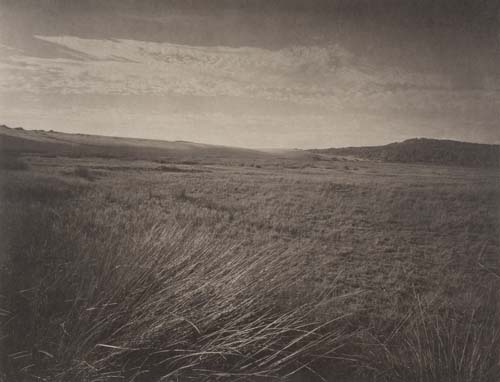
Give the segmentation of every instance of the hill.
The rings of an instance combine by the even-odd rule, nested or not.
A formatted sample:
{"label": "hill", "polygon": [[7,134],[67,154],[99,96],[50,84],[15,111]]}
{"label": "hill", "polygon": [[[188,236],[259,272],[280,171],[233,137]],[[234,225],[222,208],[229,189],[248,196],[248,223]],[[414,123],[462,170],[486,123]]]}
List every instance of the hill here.
{"label": "hill", "polygon": [[416,163],[420,163],[474,167],[500,167],[500,145],[470,143],[450,140],[442,140],[422,138],[416,138],[380,146],[354,147],[319,149],[308,150],[316,154],[334,156],[350,156],[369,160],[389,162]]}
{"label": "hill", "polygon": [[125,159],[164,160],[187,161],[205,161],[216,162],[220,160],[252,160],[265,159],[272,156],[272,154],[256,150],[223,146],[212,145],[183,141],[169,141],[101,136],[82,134],[72,134],[53,131],[35,130],[26,130],[22,128],[11,128],[1,124],[0,129],[0,151],[4,154],[29,153],[34,154],[56,156],[118,158]]}
{"label": "hill", "polygon": [[470,167],[481,167],[500,168],[500,145],[480,144],[446,140],[419,138],[378,146],[354,147],[302,150],[249,149],[205,144],[184,141],[171,141],[78,134],[72,134],[53,131],[29,130],[0,125],[0,153],[5,154],[29,153],[44,156],[90,157],[185,162],[210,163],[239,163],[247,161],[256,162],[271,160],[300,162],[339,157],[349,157],[373,161],[448,165]]}

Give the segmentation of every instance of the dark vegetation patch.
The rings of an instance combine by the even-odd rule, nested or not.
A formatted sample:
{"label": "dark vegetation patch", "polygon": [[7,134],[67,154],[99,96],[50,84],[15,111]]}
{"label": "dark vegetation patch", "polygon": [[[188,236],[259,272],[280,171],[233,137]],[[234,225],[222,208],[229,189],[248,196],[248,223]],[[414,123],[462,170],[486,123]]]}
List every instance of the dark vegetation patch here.
{"label": "dark vegetation patch", "polygon": [[76,176],[90,181],[94,180],[94,175],[93,175],[91,170],[87,167],[82,166],[78,166],[74,169],[73,174]]}
{"label": "dark vegetation patch", "polygon": [[64,203],[69,200],[78,198],[88,188],[81,184],[72,184],[65,181],[59,177],[37,177],[33,180],[28,178],[14,179],[5,178],[0,189],[0,199],[7,202],[15,201],[30,204],[30,203],[55,204]]}
{"label": "dark vegetation patch", "polygon": [[154,170],[164,172],[175,172],[192,173],[207,172],[207,170],[204,170],[192,168],[183,168],[174,166],[170,166],[162,165],[164,166],[155,167]]}
{"label": "dark vegetation patch", "polygon": [[166,165],[153,167],[141,166],[127,166],[117,165],[113,166],[99,165],[90,165],[89,168],[93,170],[113,171],[121,171],[136,172],[140,173],[145,172],[161,172],[184,173],[195,173],[210,172],[210,170],[205,169],[180,167],[172,165]]}
{"label": "dark vegetation patch", "polygon": [[18,155],[14,153],[6,153],[0,152],[0,169],[9,170],[16,170],[20,171],[29,169],[29,165],[23,158]]}

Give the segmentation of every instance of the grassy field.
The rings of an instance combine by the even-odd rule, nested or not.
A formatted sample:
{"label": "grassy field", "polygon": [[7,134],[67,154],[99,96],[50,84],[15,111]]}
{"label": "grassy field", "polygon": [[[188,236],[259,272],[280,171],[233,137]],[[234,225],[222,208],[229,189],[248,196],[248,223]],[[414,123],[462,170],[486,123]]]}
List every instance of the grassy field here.
{"label": "grassy field", "polygon": [[500,177],[498,170],[350,161],[280,160],[274,159],[180,163],[110,159],[27,156],[10,160],[1,171],[0,381],[116,381],[261,380],[322,381],[497,382],[500,375]]}

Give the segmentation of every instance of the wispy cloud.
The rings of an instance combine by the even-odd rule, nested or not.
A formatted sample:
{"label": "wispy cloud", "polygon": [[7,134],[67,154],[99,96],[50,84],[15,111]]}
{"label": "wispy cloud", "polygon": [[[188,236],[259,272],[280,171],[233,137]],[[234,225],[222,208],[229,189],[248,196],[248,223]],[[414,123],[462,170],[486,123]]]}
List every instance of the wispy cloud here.
{"label": "wispy cloud", "polygon": [[445,83],[436,77],[370,67],[357,62],[351,54],[338,45],[323,47],[311,47],[299,46],[274,51],[258,48],[199,47],[128,40],[96,40],[65,36],[51,37],[38,36],[38,38],[82,54],[82,59],[49,59],[12,54],[3,69],[2,89],[23,89],[35,92],[59,91],[66,93],[173,94],[184,94],[208,96],[246,96],[306,103],[320,103],[331,107],[340,105],[344,99],[362,102],[364,97],[372,104],[371,95],[382,93],[389,94],[415,88],[447,87]]}
{"label": "wispy cloud", "polygon": [[[370,65],[338,45],[320,46],[297,46],[274,50],[259,48],[202,47],[130,40],[85,39],[67,36],[36,37],[70,52],[73,58],[44,58],[29,56],[3,45],[0,63],[0,93],[22,92],[39,96],[54,94],[62,95],[147,96],[165,97],[169,96],[242,98],[311,106],[321,109],[325,118],[298,117],[263,118],[256,120],[247,116],[244,122],[222,113],[174,116],[162,114],[154,117],[153,124],[158,125],[164,120],[187,128],[201,123],[200,118],[215,131],[219,125],[223,129],[235,124],[244,129],[262,132],[262,126],[272,126],[274,130],[301,131],[301,126],[313,125],[321,127],[324,136],[330,126],[341,125],[348,130],[358,122],[384,124],[393,129],[396,122],[427,124],[452,124],[459,120],[465,127],[474,123],[490,126],[499,119],[500,102],[498,81],[490,81],[481,89],[456,89],[443,75],[414,72],[398,67],[385,67]],[[134,115],[125,111],[128,121],[144,120],[146,114]],[[98,115],[104,120],[107,116],[104,111]]]}

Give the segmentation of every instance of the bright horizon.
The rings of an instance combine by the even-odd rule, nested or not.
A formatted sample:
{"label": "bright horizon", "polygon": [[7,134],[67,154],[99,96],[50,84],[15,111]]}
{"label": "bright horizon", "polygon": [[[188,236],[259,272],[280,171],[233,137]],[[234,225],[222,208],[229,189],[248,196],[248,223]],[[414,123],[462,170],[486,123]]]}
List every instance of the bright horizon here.
{"label": "bright horizon", "polygon": [[463,9],[446,0],[440,1],[441,7],[422,3],[381,1],[376,7],[365,2],[319,1],[312,5],[306,1],[249,2],[192,1],[190,8],[177,1],[101,2],[94,0],[57,2],[7,1],[0,8],[0,124],[28,129],[174,141],[178,140],[246,148],[316,148],[379,145],[419,137],[482,143],[500,143],[500,54],[495,2],[462,2]]}

